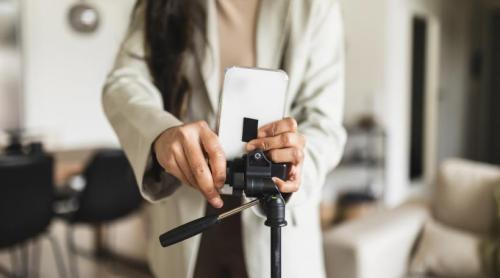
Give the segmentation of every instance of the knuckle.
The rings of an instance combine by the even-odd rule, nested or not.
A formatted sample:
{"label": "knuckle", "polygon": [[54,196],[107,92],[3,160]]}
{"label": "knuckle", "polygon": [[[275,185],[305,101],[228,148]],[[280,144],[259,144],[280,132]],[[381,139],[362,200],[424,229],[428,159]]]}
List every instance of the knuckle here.
{"label": "knuckle", "polygon": [[216,180],[219,182],[224,182],[226,177],[226,175],[225,171],[220,171],[216,172]]}
{"label": "knuckle", "polygon": [[292,135],[289,133],[285,133],[281,135],[281,144],[282,142],[283,146],[287,146],[291,145],[291,144],[293,140]]}
{"label": "knuckle", "polygon": [[174,159],[172,158],[166,158],[166,160],[164,162],[164,166],[166,170],[171,170],[175,168],[176,167],[176,163]]}
{"label": "knuckle", "polygon": [[211,197],[215,195],[216,194],[216,190],[213,187],[209,186],[200,186],[200,191],[207,197]]}
{"label": "knuckle", "polygon": [[206,121],[200,120],[202,121],[197,121],[196,124],[198,127],[204,129],[208,128],[208,125]]}
{"label": "knuckle", "polygon": [[182,145],[177,142],[174,143],[170,145],[170,150],[169,150],[172,155],[178,155],[182,153],[183,152]]}
{"label": "knuckle", "polygon": [[164,161],[165,163],[170,160],[174,160],[175,158],[175,157],[172,152],[168,149],[166,151],[162,153],[157,156],[158,159]]}
{"label": "knuckle", "polygon": [[268,150],[268,155],[271,161],[276,161],[277,159],[277,154],[275,150],[270,150],[269,152]]}
{"label": "knuckle", "polygon": [[211,132],[206,133],[205,136],[201,136],[201,138],[204,142],[208,149],[212,151],[216,151],[220,149],[220,147],[217,140],[217,136],[210,131]]}
{"label": "knuckle", "polygon": [[215,189],[211,186],[207,185],[200,187],[203,192],[208,195],[213,195],[215,193]]}
{"label": "knuckle", "polygon": [[212,162],[216,168],[217,168],[219,172],[223,170],[224,170],[225,173],[225,170],[227,162],[224,155],[220,152],[217,152],[214,156],[212,160]]}
{"label": "knuckle", "polygon": [[271,132],[272,132],[271,136],[275,136],[277,132],[278,125],[277,122],[273,122],[271,126]]}
{"label": "knuckle", "polygon": [[266,150],[265,148],[266,146],[265,140],[261,139],[257,139],[253,144],[256,148]]}
{"label": "knuckle", "polygon": [[290,117],[288,119],[287,117],[287,122],[290,129],[290,130],[295,131],[297,130],[297,125],[298,125],[296,120],[294,118]]}
{"label": "knuckle", "polygon": [[184,141],[188,139],[189,137],[189,129],[190,131],[189,127],[185,126],[181,127],[178,130],[179,137]]}
{"label": "knuckle", "polygon": [[204,175],[205,171],[205,169],[203,165],[201,164],[196,164],[198,165],[194,165],[193,169],[192,169],[195,176],[200,177]]}
{"label": "knuckle", "polygon": [[225,174],[226,168],[226,160],[221,157],[217,157],[217,158],[212,160],[210,166],[213,167],[212,172],[213,170],[215,174]]}
{"label": "knuckle", "polygon": [[224,154],[221,147],[217,144],[208,144],[206,150],[207,152],[211,152],[210,153],[214,158],[219,159],[225,156],[224,155]]}
{"label": "knuckle", "polygon": [[216,151],[215,152],[215,157],[220,160],[225,162],[225,154],[221,147],[217,147]]}
{"label": "knuckle", "polygon": [[264,140],[262,139],[255,139],[252,144],[256,147],[254,148],[263,149],[264,149]]}
{"label": "knuckle", "polygon": [[302,161],[304,157],[304,154],[302,150],[297,148],[292,152],[294,152],[293,155],[295,159],[295,162],[298,163]]}
{"label": "knuckle", "polygon": [[222,171],[222,169],[219,169],[214,171],[215,177],[219,179],[225,177],[225,173],[226,175],[225,171]]}
{"label": "knuckle", "polygon": [[267,140],[263,140],[262,143],[262,149],[268,151],[266,150],[270,150],[271,149],[271,145],[270,144]]}

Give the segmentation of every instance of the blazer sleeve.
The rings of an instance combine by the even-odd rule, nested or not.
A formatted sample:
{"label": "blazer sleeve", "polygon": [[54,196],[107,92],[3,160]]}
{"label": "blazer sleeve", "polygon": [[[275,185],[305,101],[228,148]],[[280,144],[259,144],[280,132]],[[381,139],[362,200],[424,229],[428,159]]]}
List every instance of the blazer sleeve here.
{"label": "blazer sleeve", "polygon": [[312,199],[319,201],[321,193],[327,174],[336,167],[342,156],[346,138],[346,132],[343,126],[344,86],[344,35],[340,7],[338,1],[319,1],[320,5],[316,7],[316,15],[312,17],[315,22],[312,26],[310,41],[309,57],[303,83],[300,90],[294,100],[290,113],[298,122],[298,129],[306,138],[305,156],[302,175],[302,183],[300,189],[290,197],[288,204],[293,206]]}
{"label": "blazer sleeve", "polygon": [[173,115],[164,110],[160,92],[154,85],[145,59],[144,38],[144,27],[145,1],[139,1],[134,10],[131,24],[117,55],[114,66],[105,83],[102,95],[102,103],[104,111],[116,134],[131,164],[142,195],[151,202],[157,201],[173,193],[181,185],[178,180],[161,169],[154,167],[155,162],[152,156],[152,145],[155,139],[166,129],[183,123]]}

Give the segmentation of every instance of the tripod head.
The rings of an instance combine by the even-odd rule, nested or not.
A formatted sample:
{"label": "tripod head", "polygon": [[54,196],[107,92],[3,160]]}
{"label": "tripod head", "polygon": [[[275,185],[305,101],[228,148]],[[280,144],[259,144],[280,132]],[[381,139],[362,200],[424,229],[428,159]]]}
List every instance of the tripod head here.
{"label": "tripod head", "polygon": [[287,178],[288,169],[288,165],[283,163],[273,163],[267,158],[262,150],[258,149],[242,156],[242,158],[236,159],[227,162],[226,175],[226,183],[232,187],[233,191],[232,195],[241,196],[243,192],[248,197],[262,198],[267,195],[280,193],[271,178],[273,177],[277,177],[284,180]]}
{"label": "tripod head", "polygon": [[273,227],[280,227],[286,225],[285,216],[285,202],[277,187],[272,180],[272,177],[277,177],[286,181],[288,170],[288,165],[283,163],[281,164],[272,163],[266,156],[262,150],[257,149],[237,159],[227,162],[226,177],[226,183],[230,185],[233,189],[233,195],[240,196],[244,193],[248,197],[253,197],[257,199],[219,215],[209,215],[180,226],[163,234],[159,238],[162,246],[166,247],[191,237],[202,232],[213,225],[228,217],[240,212],[261,202],[267,217],[266,225]]}

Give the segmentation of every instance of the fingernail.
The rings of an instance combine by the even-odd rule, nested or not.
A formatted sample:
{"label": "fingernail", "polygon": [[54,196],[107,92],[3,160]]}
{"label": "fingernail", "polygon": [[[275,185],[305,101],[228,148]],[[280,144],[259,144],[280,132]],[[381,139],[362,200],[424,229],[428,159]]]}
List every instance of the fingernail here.
{"label": "fingernail", "polygon": [[216,208],[221,208],[223,206],[223,202],[221,198],[220,197],[216,197],[216,198],[211,199],[210,203]]}
{"label": "fingernail", "polygon": [[248,145],[246,147],[247,151],[251,151],[255,150],[255,146],[250,144],[246,144]]}
{"label": "fingernail", "polygon": [[272,181],[276,184],[278,182],[278,178],[274,177],[272,177]]}

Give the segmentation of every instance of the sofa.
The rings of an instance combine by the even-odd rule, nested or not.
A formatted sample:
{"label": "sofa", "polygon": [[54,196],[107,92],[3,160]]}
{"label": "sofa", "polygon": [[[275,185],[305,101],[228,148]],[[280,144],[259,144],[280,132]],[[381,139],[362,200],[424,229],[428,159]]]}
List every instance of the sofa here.
{"label": "sofa", "polygon": [[[325,259],[328,278],[381,278],[404,277],[487,277],[485,266],[484,253],[485,242],[492,241],[498,243],[499,221],[500,207],[497,202],[500,197],[500,168],[496,166],[459,159],[451,159],[444,162],[440,167],[429,197],[424,200],[409,201],[394,209],[377,212],[372,215],[337,226],[324,233]],[[498,273],[492,277],[498,277]]]}

